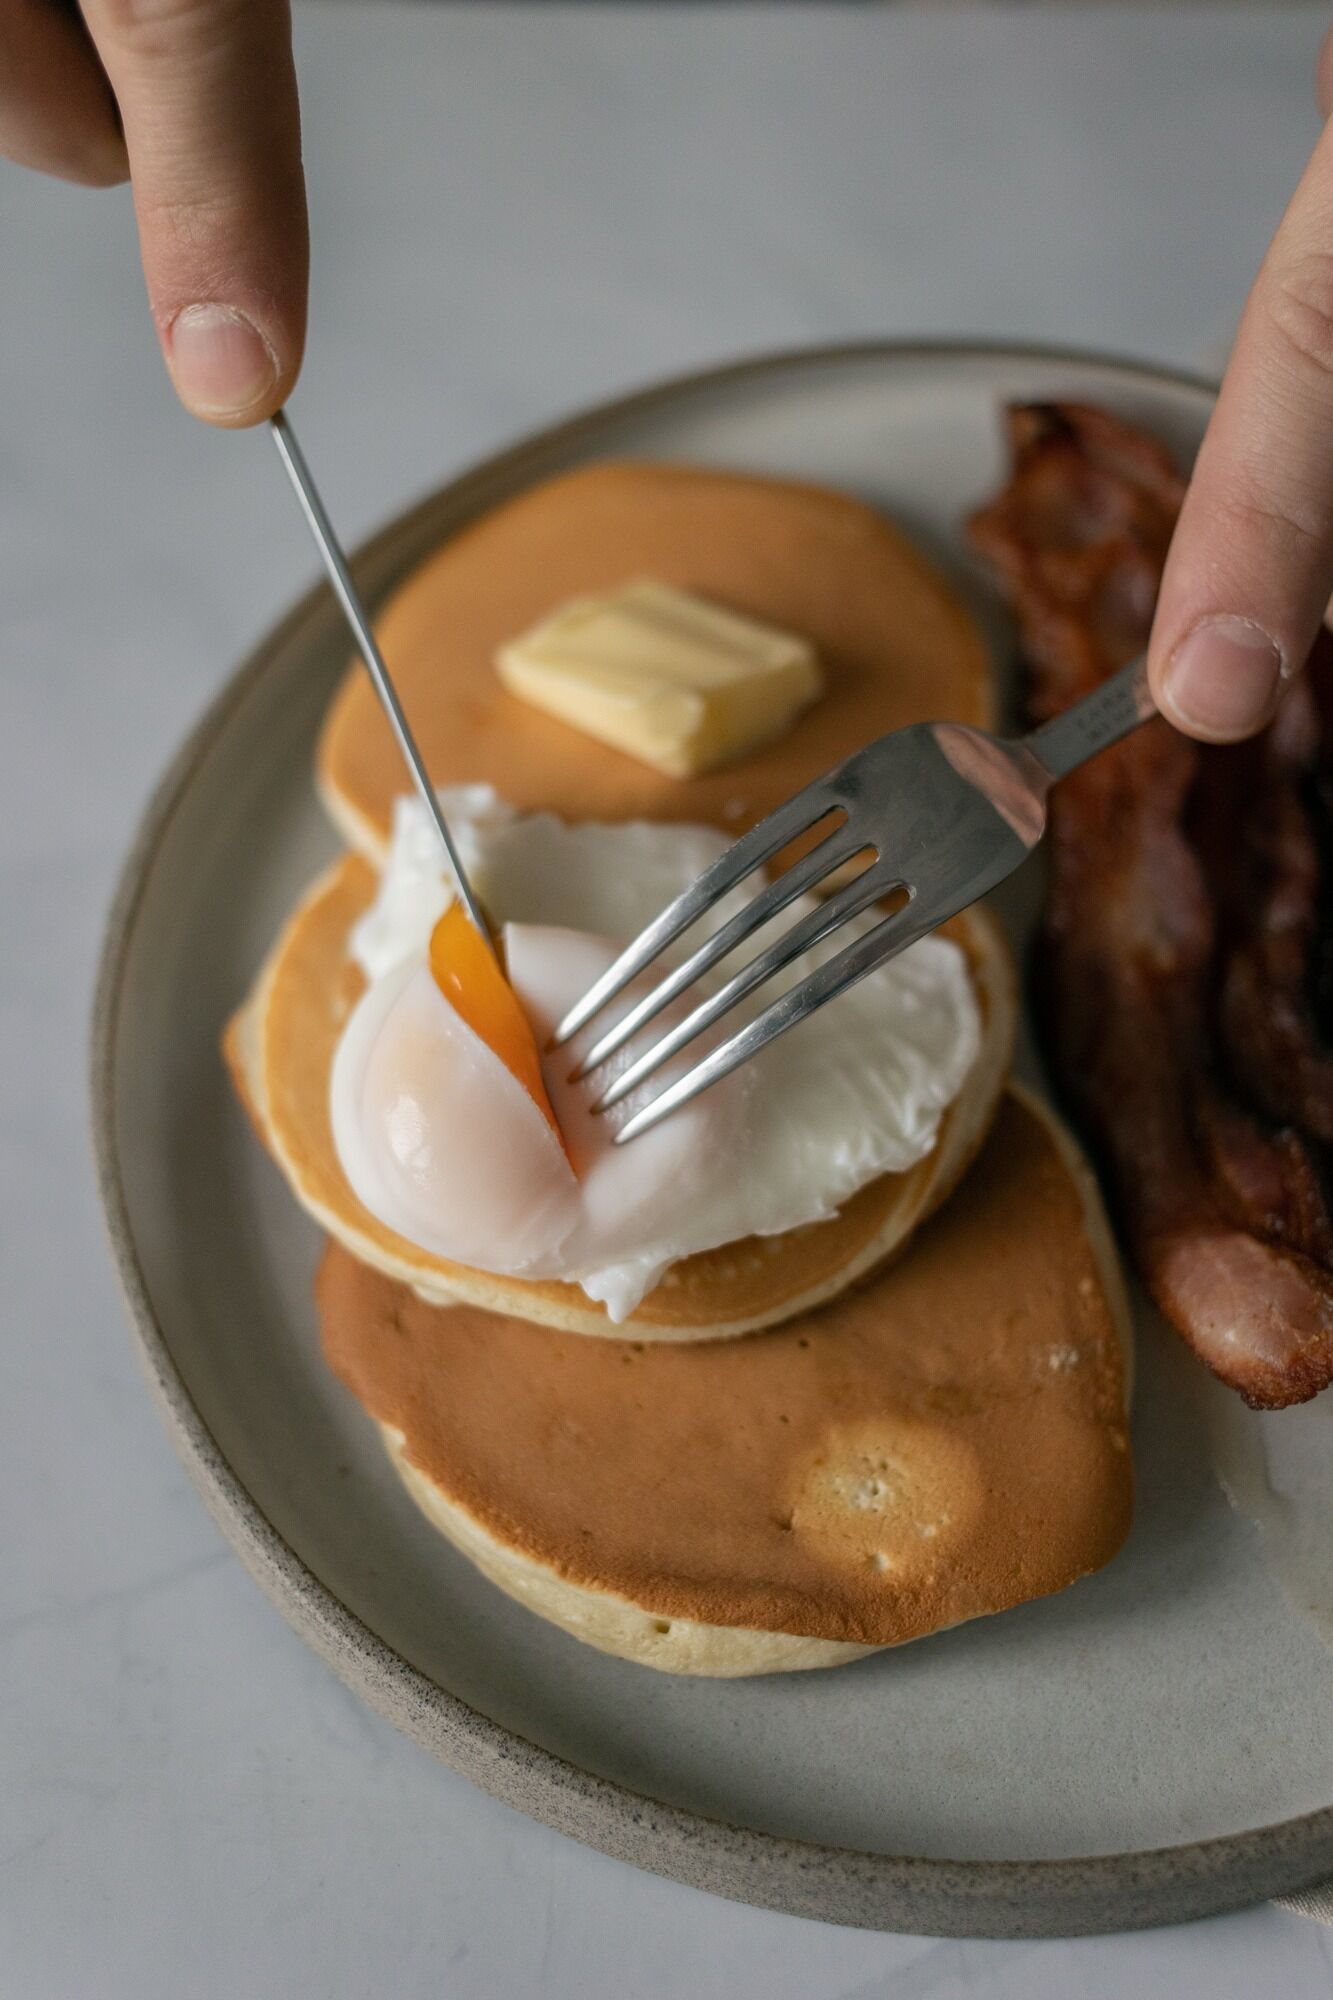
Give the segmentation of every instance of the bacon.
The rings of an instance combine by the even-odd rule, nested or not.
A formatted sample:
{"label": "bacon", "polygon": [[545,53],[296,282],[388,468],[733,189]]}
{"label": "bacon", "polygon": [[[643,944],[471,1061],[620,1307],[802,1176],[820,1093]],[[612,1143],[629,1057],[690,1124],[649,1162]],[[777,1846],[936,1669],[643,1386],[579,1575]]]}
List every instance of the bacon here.
{"label": "bacon", "polygon": [[[1260,743],[1235,752],[1203,750],[1156,721],[1063,782],[1052,795],[1049,889],[1040,942],[1039,1002],[1046,1046],[1060,1084],[1104,1165],[1126,1242],[1153,1300],[1208,1366],[1258,1408],[1306,1400],[1333,1380],[1333,1228],[1322,1182],[1318,1142],[1333,1131],[1333,1071],[1315,1022],[1312,969],[1321,947],[1321,869],[1304,791],[1320,741],[1312,702],[1300,696]],[[997,570],[1019,619],[1033,720],[1056,713],[1142,649],[1183,487],[1157,442],[1099,410],[1070,405],[1017,407],[1008,414],[1013,473],[1004,491],[970,523],[973,542]]]}
{"label": "bacon", "polygon": [[[1192,811],[1224,932],[1219,967],[1218,1031],[1223,1059],[1242,1093],[1278,1123],[1294,1125],[1325,1145],[1333,1144],[1333,1060],[1323,1043],[1315,1011],[1316,976],[1323,949],[1321,926],[1322,874],[1320,845],[1308,800],[1317,783],[1320,737],[1313,689],[1305,682],[1293,688],[1274,727],[1256,744],[1216,753],[1203,760]],[[1323,657],[1310,665],[1311,677],[1327,672]]]}

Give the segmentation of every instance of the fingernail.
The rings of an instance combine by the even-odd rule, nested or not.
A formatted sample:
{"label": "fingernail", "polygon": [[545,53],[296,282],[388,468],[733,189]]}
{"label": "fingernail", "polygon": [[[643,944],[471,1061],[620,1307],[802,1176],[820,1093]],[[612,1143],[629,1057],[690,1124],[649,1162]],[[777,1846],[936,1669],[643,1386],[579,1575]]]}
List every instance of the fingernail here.
{"label": "fingernail", "polygon": [[1283,659],[1279,647],[1255,621],[1224,613],[1207,619],[1196,625],[1176,647],[1164,674],[1164,706],[1169,717],[1191,732],[1219,741],[1233,741],[1266,722],[1272,710],[1283,679]]}
{"label": "fingernail", "polygon": [[247,316],[228,306],[209,303],[187,306],[176,315],[169,332],[169,360],[173,381],[183,402],[196,415],[213,418],[244,415],[271,389],[279,373],[275,354]]}

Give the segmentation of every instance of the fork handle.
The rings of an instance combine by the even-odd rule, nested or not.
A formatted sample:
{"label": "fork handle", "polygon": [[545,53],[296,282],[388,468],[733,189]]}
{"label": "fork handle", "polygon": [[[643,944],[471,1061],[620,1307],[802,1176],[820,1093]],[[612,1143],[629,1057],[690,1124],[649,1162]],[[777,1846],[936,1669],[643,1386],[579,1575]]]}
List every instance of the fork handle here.
{"label": "fork handle", "polygon": [[1145,654],[1117,672],[1098,688],[1025,738],[1023,747],[1037,758],[1053,782],[1122,738],[1157,713],[1147,682],[1147,663]]}

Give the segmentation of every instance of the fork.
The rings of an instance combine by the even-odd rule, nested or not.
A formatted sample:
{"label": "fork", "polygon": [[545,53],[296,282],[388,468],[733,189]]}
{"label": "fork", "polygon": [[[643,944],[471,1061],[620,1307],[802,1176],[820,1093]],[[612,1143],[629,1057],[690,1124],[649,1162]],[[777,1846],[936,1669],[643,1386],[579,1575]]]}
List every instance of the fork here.
{"label": "fork", "polygon": [[1141,656],[1055,718],[1024,737],[1011,740],[955,723],[918,724],[890,733],[847,758],[745,833],[654,919],[560,1021],[552,1040],[558,1048],[598,1020],[678,939],[790,844],[829,821],[817,845],[765,886],[606,1028],[581,1055],[573,1079],[587,1078],[707,973],[803,895],[851,862],[869,856],[863,868],[709,993],[616,1076],[593,1105],[601,1113],[619,1103],[789,965],[895,891],[906,901],[822,963],[635,1110],[615,1136],[620,1145],[648,1130],[860,980],[998,886],[1032,852],[1044,834],[1050,786],[1156,714]]}

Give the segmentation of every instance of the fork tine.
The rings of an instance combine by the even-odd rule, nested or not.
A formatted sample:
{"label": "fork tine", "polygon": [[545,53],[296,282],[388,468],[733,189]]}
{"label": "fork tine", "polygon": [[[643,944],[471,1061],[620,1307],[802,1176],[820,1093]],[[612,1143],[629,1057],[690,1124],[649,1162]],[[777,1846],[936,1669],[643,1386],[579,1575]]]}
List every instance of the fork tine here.
{"label": "fork tine", "polygon": [[552,1038],[552,1047],[562,1046],[659,956],[672,942],[728,892],[840,804],[823,779],[814,781],[742,836],[656,917],[559,1023]]}
{"label": "fork tine", "polygon": [[707,997],[614,1080],[592,1107],[602,1112],[617,1104],[680,1049],[718,1021],[750,993],[851,918],[878,900],[895,881],[889,870],[876,863],[787,930],[778,940],[739,970],[717,992]]}
{"label": "fork tine", "polygon": [[684,1105],[845,990],[933,930],[955,912],[955,905],[942,906],[937,898],[924,905],[912,902],[844,949],[698,1063],[680,1079],[666,1087],[632,1116],[616,1135],[615,1144],[624,1144],[653,1127],[672,1111]]}
{"label": "fork tine", "polygon": [[703,974],[795,900],[867,846],[863,836],[852,833],[849,822],[829,833],[813,850],[766,887],[635,1004],[586,1053],[572,1075],[578,1082],[611,1056]]}

